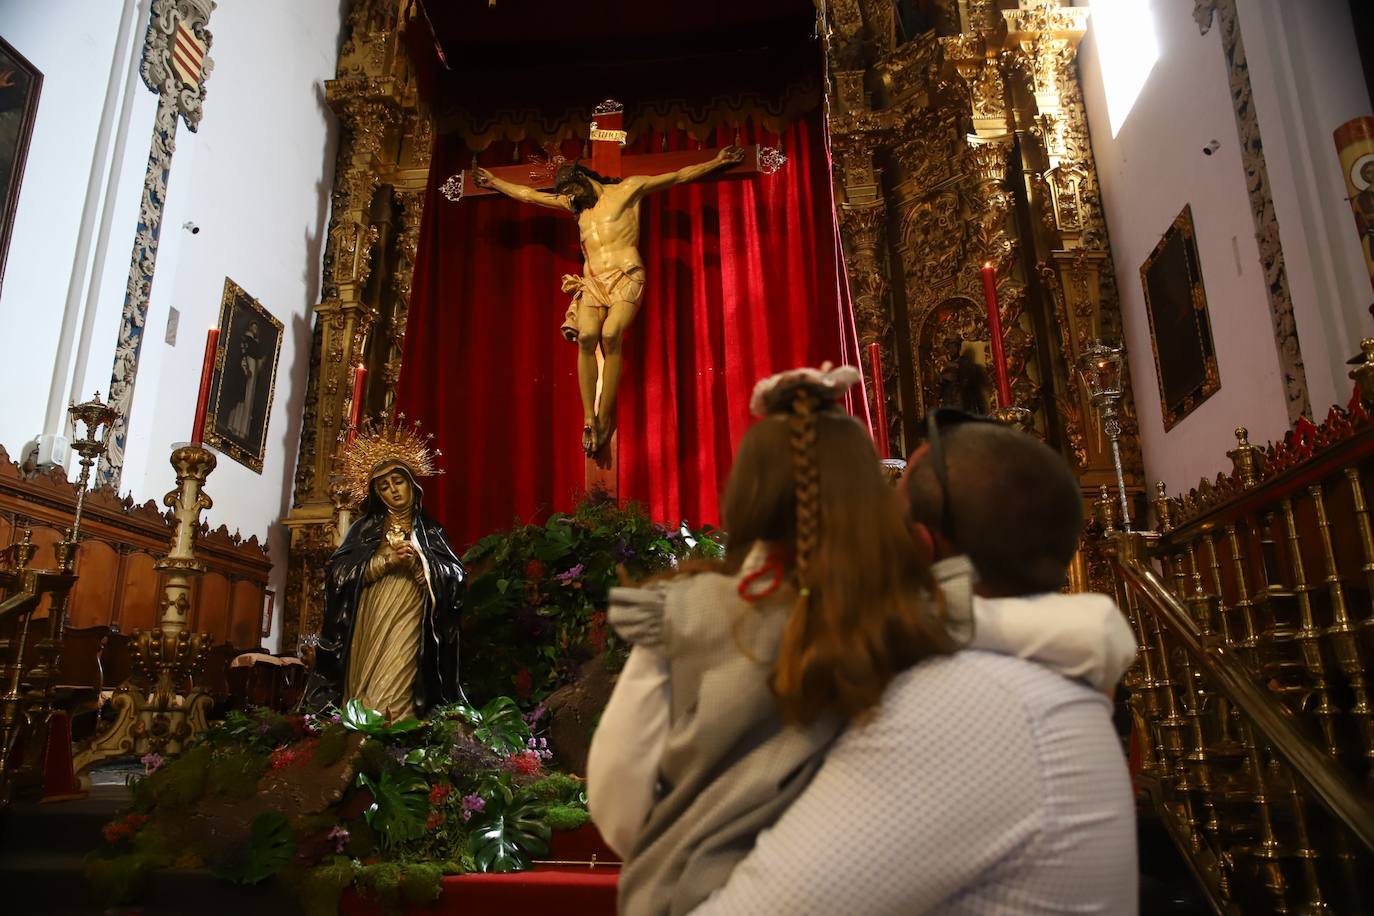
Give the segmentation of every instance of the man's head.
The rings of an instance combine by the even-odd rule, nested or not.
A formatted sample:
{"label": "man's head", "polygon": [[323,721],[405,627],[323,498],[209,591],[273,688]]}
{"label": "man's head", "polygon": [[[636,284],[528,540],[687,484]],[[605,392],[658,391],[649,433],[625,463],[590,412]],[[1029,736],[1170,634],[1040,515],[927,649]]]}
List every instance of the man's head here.
{"label": "man's head", "polygon": [[1365,181],[1367,185],[1374,185],[1374,159],[1368,159],[1361,167],[1360,172],[1361,178]]}
{"label": "man's head", "polygon": [[603,186],[619,180],[605,178],[594,171],[580,164],[565,164],[559,168],[555,174],[555,183],[554,190],[556,194],[568,196],[572,202],[574,212],[578,213],[595,205]]}
{"label": "man's head", "polygon": [[[938,456],[926,442],[911,456],[902,489],[911,523],[929,529],[940,552],[967,554],[977,570],[983,591],[992,596],[1024,595],[1059,590],[1076,550],[1083,523],[1082,494],[1075,476],[1062,456],[1037,439],[1000,423],[968,422],[939,426]],[[942,457],[947,474],[947,490],[942,489],[935,464]]]}

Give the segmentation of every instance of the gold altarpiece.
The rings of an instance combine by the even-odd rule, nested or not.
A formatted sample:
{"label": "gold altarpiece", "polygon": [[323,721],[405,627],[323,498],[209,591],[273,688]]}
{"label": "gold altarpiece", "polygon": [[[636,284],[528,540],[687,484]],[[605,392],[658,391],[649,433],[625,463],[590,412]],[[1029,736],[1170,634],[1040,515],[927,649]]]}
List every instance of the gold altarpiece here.
{"label": "gold altarpiece", "polygon": [[325,82],[325,99],[337,116],[340,128],[323,271],[321,300],[317,306],[292,510],[285,522],[292,535],[281,649],[295,651],[302,635],[318,632],[323,603],[324,563],[336,547],[334,516],[336,503],[344,498],[335,483],[336,463],[351,412],[354,367],[365,366],[364,416],[390,409],[400,371],[410,290],[433,142],[433,119],[418,91],[417,74],[405,50],[408,31],[426,28],[415,0],[353,0],[334,80]]}
{"label": "gold altarpiece", "polygon": [[[1082,349],[1097,338],[1121,342],[1120,308],[1077,69],[1076,51],[1089,11],[1046,0],[937,0],[928,16],[930,30],[901,42],[894,4],[885,0],[829,0],[822,9],[828,73],[827,98],[841,229],[860,342],[881,344],[891,442],[906,445],[925,410],[941,401],[941,374],[961,348],[982,353],[989,338],[979,269],[994,265],[1014,403],[1029,410],[1036,433],[1063,450],[1075,464],[1087,495],[1115,482],[1110,446],[1075,368]],[[1143,493],[1143,468],[1128,388],[1122,447],[1128,491]],[[978,384],[986,407],[995,405],[989,373]]]}
{"label": "gold altarpiece", "polygon": [[[979,270],[985,262],[995,265],[1015,402],[1030,410],[1035,430],[1073,459],[1087,494],[1114,482],[1109,445],[1074,368],[1081,349],[1096,338],[1121,341],[1119,302],[1075,62],[1088,11],[1046,0],[940,0],[932,6],[933,30],[902,42],[892,0],[828,0],[819,6],[827,60],[827,95],[841,230],[860,341],[882,345],[893,448],[908,441],[916,421],[938,396],[939,377],[952,343],[988,341]],[[406,51],[408,31],[426,28],[415,0],[353,0],[335,79],[326,82],[326,100],[339,118],[340,136],[292,510],[287,519],[291,548],[281,647],[288,652],[320,625],[324,563],[336,545],[334,514],[341,496],[331,484],[351,408],[353,370],[367,367],[364,415],[389,410],[400,373],[407,309],[434,134],[434,118],[417,90],[417,73]],[[1143,472],[1128,388],[1122,446],[1128,490],[1143,494]]]}

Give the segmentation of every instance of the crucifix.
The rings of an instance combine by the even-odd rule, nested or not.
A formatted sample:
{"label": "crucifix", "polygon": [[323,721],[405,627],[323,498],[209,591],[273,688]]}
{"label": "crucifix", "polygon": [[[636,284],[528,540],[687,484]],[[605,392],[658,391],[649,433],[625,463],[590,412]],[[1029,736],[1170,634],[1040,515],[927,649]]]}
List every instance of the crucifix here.
{"label": "crucifix", "polygon": [[623,105],[609,100],[595,107],[590,128],[591,166],[568,162],[553,152],[533,169],[528,164],[465,171],[451,177],[439,188],[450,201],[497,192],[520,201],[570,213],[578,219],[584,262],[583,276],[564,275],[562,289],[572,297],[560,332],[579,347],[578,379],[583,408],[582,447],[588,459],[586,486],[616,495],[615,407],[622,367],[621,338],[638,311],[645,284],[644,267],[638,249],[640,203],[646,194],[698,179],[724,168],[733,176],[775,172],[786,160],[779,151],[747,147],[623,155],[626,133],[623,127]]}

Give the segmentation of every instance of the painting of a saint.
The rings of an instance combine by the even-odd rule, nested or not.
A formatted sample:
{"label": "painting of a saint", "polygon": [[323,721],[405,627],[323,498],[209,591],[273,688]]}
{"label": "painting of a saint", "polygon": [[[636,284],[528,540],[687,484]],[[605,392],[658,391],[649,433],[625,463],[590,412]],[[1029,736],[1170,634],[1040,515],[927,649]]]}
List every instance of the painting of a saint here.
{"label": "painting of a saint", "polygon": [[282,323],[234,282],[226,278],[220,317],[220,336],[204,432],[204,442],[261,474],[282,334]]}

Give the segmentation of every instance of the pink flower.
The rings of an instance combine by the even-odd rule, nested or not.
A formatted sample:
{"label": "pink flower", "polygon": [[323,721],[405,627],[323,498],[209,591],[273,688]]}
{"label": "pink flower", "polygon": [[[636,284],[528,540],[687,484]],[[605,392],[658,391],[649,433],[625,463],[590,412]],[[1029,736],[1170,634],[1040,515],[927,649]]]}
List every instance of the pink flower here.
{"label": "pink flower", "polygon": [[350,834],[347,829],[336,824],[330,831],[326,838],[334,844],[334,852],[343,854],[350,839]]}
{"label": "pink flower", "polygon": [[473,794],[469,794],[462,799],[462,817],[464,821],[469,821],[473,814],[482,812],[485,808],[485,801],[480,796]]}
{"label": "pink flower", "polygon": [[165,762],[163,757],[156,753],[149,753],[141,757],[140,762],[145,766],[145,775],[150,775],[158,770]]}

